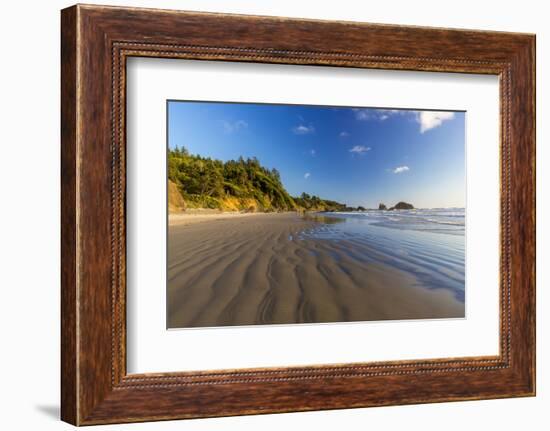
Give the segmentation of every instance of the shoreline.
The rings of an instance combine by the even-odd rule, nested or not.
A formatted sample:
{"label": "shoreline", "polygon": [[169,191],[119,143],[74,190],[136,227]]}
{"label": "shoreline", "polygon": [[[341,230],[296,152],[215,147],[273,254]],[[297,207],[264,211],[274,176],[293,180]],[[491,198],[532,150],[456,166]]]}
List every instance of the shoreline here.
{"label": "shoreline", "polygon": [[210,221],[219,221],[229,219],[234,219],[246,217],[257,216],[263,217],[284,214],[297,214],[294,212],[250,212],[222,211],[198,209],[200,210],[187,210],[186,212],[176,213],[169,213],[168,218],[168,226],[174,226],[183,225],[183,226]]}

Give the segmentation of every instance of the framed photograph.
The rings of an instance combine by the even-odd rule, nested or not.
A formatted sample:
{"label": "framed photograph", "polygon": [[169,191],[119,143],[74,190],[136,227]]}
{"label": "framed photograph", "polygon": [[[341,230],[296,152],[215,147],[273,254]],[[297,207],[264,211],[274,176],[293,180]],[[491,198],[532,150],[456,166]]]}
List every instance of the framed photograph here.
{"label": "framed photograph", "polygon": [[81,5],[62,10],[62,154],[62,365],[61,416],[68,423],[83,425],[528,396],[535,395],[535,35]]}

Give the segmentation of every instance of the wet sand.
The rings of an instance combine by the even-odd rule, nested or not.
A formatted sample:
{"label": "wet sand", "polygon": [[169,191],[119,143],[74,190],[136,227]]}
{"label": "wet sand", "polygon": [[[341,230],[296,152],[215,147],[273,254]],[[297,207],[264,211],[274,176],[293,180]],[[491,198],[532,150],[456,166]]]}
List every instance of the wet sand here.
{"label": "wet sand", "polygon": [[168,328],[243,325],[339,322],[464,317],[464,304],[457,300],[449,290],[422,287],[422,283],[412,274],[386,264],[369,261],[368,257],[354,252],[352,243],[327,240],[298,238],[300,232],[315,227],[316,222],[305,220],[295,214],[225,214],[211,214],[170,216],[168,244]]}

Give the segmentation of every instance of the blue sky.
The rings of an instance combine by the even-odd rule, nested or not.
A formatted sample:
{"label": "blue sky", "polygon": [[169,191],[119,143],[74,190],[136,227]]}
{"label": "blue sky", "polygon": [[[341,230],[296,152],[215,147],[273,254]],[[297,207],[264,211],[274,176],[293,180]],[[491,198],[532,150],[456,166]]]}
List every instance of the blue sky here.
{"label": "blue sky", "polygon": [[223,160],[252,157],[257,157],[263,166],[279,169],[285,187],[293,197],[304,192],[350,205],[376,208],[381,201],[389,206],[401,201],[409,202],[418,207],[465,207],[465,112],[451,112],[317,106],[168,101],[168,147],[185,146],[191,153]]}

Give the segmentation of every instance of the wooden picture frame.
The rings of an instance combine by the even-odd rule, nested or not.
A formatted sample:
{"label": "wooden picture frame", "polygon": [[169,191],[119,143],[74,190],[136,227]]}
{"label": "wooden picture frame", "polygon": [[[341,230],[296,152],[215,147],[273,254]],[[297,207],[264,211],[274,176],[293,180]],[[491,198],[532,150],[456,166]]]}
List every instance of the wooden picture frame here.
{"label": "wooden picture frame", "polygon": [[[82,425],[406,404],[526,396],[535,395],[535,35],[385,25],[79,5],[62,10],[61,43],[61,108],[62,230],[61,419],[75,425]],[[276,368],[145,374],[126,374],[125,268],[125,64],[130,56],[351,67],[360,68],[493,74],[500,77],[501,217],[500,304],[500,354],[496,356]]]}

